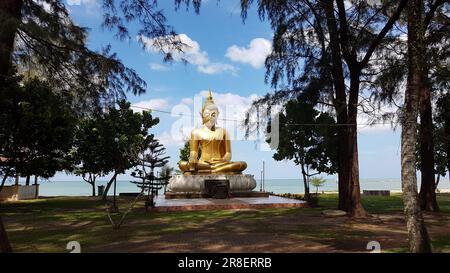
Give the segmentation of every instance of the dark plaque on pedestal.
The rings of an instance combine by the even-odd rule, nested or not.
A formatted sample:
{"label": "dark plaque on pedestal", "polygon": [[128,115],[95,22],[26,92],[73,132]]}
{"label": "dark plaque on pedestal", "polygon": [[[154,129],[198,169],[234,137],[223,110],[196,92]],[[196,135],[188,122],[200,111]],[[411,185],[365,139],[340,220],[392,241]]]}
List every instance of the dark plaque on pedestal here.
{"label": "dark plaque on pedestal", "polygon": [[212,179],[208,180],[205,180],[205,188],[206,192],[210,197],[218,199],[222,199],[229,198],[230,196],[230,191],[229,180],[221,179]]}

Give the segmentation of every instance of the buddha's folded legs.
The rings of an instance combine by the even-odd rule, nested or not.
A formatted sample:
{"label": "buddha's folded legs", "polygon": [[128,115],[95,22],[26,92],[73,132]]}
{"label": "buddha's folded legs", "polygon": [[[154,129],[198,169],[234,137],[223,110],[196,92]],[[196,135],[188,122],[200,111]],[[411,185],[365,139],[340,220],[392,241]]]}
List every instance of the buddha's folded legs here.
{"label": "buddha's folded legs", "polygon": [[231,162],[222,162],[215,165],[211,165],[205,162],[199,161],[195,166],[191,166],[190,162],[184,161],[180,161],[178,164],[181,171],[184,172],[200,172],[223,173],[239,173],[246,169],[247,165],[246,162],[241,161]]}
{"label": "buddha's folded legs", "polygon": [[242,161],[237,161],[235,162],[230,162],[226,164],[221,165],[217,167],[212,170],[212,173],[229,173],[227,172],[234,173],[239,173],[246,169],[247,167],[247,163]]}
{"label": "buddha's folded legs", "polygon": [[178,162],[179,169],[183,172],[188,172],[189,170],[189,162],[185,161],[182,161]]}
{"label": "buddha's folded legs", "polygon": [[183,172],[187,172],[206,171],[211,171],[211,165],[205,162],[200,161],[193,166],[191,166],[192,164],[187,161],[180,161],[178,164],[181,171]]}

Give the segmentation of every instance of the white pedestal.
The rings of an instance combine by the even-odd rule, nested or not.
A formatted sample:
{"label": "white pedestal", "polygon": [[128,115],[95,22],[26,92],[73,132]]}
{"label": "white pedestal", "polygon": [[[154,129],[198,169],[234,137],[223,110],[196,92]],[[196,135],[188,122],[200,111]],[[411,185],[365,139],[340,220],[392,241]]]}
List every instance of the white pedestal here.
{"label": "white pedestal", "polygon": [[167,190],[174,193],[205,193],[205,180],[228,180],[229,182],[231,192],[243,192],[252,191],[256,186],[256,182],[253,175],[245,174],[208,174],[206,175],[178,175],[172,176],[168,183]]}

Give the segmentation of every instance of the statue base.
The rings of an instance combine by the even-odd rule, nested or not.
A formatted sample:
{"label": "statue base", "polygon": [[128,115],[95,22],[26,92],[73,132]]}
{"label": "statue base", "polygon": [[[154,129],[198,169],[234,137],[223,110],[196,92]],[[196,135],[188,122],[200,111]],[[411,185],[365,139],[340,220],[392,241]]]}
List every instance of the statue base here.
{"label": "statue base", "polygon": [[165,195],[167,199],[185,198],[206,198],[210,197],[215,198],[244,197],[268,197],[268,193],[251,191],[256,187],[256,182],[253,175],[245,174],[199,174],[197,175],[178,175],[172,176],[168,183],[166,195]]}

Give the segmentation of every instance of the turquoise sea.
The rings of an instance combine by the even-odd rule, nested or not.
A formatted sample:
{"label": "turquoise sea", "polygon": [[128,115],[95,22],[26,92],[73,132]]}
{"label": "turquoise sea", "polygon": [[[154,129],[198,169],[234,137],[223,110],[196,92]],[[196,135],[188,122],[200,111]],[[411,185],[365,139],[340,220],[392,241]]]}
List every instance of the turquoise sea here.
{"label": "turquoise sea", "polygon": [[[40,181],[40,196],[86,196],[91,195],[91,185],[81,180],[79,181]],[[300,179],[266,179],[265,184],[265,190],[269,192],[280,193],[303,193],[303,181]],[[401,191],[401,184],[400,179],[396,178],[390,179],[361,179],[361,190],[388,190]],[[122,180],[117,180],[117,193],[132,192],[139,192],[139,189],[133,184],[128,181]],[[323,187],[319,188],[319,192],[324,191],[337,191],[338,188],[336,180],[327,180]],[[441,178],[439,189],[450,189],[450,184],[447,178]],[[96,185],[105,185],[108,181],[98,181]],[[255,190],[260,191],[260,180],[257,180],[257,186]],[[113,187],[111,187],[109,194],[113,194]],[[311,192],[315,192],[315,188],[311,186]]]}

